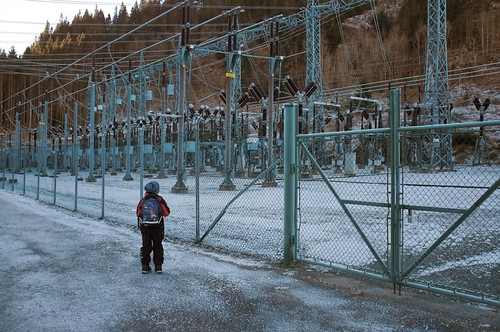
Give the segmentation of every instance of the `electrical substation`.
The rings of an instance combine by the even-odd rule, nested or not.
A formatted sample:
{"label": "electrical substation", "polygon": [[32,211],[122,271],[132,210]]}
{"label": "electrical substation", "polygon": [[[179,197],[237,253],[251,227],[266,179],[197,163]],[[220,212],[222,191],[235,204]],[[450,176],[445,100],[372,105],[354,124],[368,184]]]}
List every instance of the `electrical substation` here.
{"label": "electrical substation", "polygon": [[[44,179],[54,179],[54,184],[47,191],[52,192],[56,203],[56,179],[65,175],[75,178],[75,187],[102,183],[102,208],[101,217],[105,218],[105,177],[119,178],[126,185],[140,179],[139,192],[145,178],[161,179],[164,192],[173,197],[196,197],[191,218],[196,220],[196,242],[217,247],[216,233],[226,225],[239,234],[226,239],[238,239],[251,227],[267,229],[256,223],[239,227],[243,221],[227,211],[246,195],[258,195],[274,190],[273,203],[280,208],[264,225],[276,224],[271,247],[287,265],[296,260],[371,276],[397,284],[432,290],[498,305],[500,293],[498,288],[486,289],[476,282],[464,285],[464,281],[424,275],[428,264],[444,264],[442,252],[458,243],[448,243],[462,226],[482,222],[480,237],[470,236],[480,243],[485,229],[489,229],[492,243],[483,249],[497,257],[485,263],[485,279],[493,278],[498,271],[498,196],[499,177],[498,140],[500,120],[484,116],[490,109],[490,99],[474,99],[474,106],[481,116],[476,122],[453,123],[449,79],[460,76],[448,68],[446,30],[446,0],[428,0],[425,73],[418,77],[395,77],[382,41],[380,47],[387,80],[332,89],[323,81],[322,30],[324,21],[338,21],[340,41],[350,38],[342,30],[342,15],[363,7],[376,13],[376,0],[307,1],[307,6],[254,22],[243,22],[244,7],[233,7],[201,21],[204,2],[188,0],[171,5],[159,15],[76,60],[47,69],[46,76],[22,90],[2,97],[16,106],[3,108],[0,164],[3,175],[3,188],[14,188],[31,176],[34,189]],[[158,32],[158,41],[129,54],[112,54],[113,46],[148,30],[164,17],[176,22],[177,30],[164,36]],[[331,248],[332,242],[324,235],[336,232],[342,223],[366,245],[365,260],[340,259],[342,252],[355,252],[350,248]],[[475,137],[474,147],[462,158],[455,155],[462,150],[462,137]],[[292,38],[302,38],[301,60],[289,52]],[[303,69],[303,75],[293,77],[287,70],[292,64]],[[481,180],[471,180],[477,169],[488,174]],[[208,213],[202,202],[220,200]],[[426,242],[421,239],[434,231],[439,233]],[[463,201],[452,199],[444,188],[453,191],[452,197],[464,197]],[[212,81],[203,74],[209,72],[219,78]],[[420,244],[425,247],[412,250],[411,244]],[[437,225],[414,222],[424,219]],[[313,192],[314,183],[322,190]],[[242,239],[237,246],[248,246]],[[255,75],[244,77],[250,69]],[[380,34],[375,13],[376,31]],[[233,250],[231,243],[223,249]],[[248,205],[256,204],[247,198]]]}

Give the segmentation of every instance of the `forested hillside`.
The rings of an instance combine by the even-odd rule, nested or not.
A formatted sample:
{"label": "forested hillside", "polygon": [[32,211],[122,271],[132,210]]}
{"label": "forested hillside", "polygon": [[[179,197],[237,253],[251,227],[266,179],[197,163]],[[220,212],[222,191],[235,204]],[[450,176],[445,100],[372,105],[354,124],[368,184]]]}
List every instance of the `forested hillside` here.
{"label": "forested hillside", "polygon": [[[10,124],[6,116],[2,116],[2,126],[12,126],[12,116],[17,104],[28,94],[40,96],[30,102],[35,105],[44,99],[44,92],[64,83],[65,77],[52,78],[44,84],[35,84],[51,74],[106,45],[95,58],[82,61],[71,67],[71,75],[89,74],[94,64],[97,69],[127,56],[131,59],[117,65],[116,73],[125,72],[131,67],[136,68],[175,54],[179,48],[179,39],[171,37],[181,31],[180,9],[165,15],[133,34],[129,32],[171,9],[177,3],[160,0],[141,0],[132,7],[118,6],[113,15],[106,15],[97,7],[93,13],[86,11],[72,18],[62,17],[56,27],[48,25],[40,34],[36,42],[21,53],[14,49],[0,51],[0,94],[2,113],[10,111]],[[425,71],[427,0],[380,0],[357,8],[341,16],[333,15],[322,20],[321,34],[323,81],[324,88],[330,90],[346,86],[423,75]],[[500,2],[496,0],[448,0],[448,57],[450,70],[499,62],[500,37]],[[287,16],[304,9],[308,1],[282,1],[205,0],[194,2],[191,20],[193,26],[240,5],[244,11],[238,17],[238,24],[241,29],[270,17],[281,14]],[[188,99],[206,102],[205,96],[212,95],[223,87],[224,56],[220,54],[191,62]],[[280,35],[280,52],[285,58],[280,74],[292,76],[302,87],[305,82],[306,45],[305,27]],[[256,59],[242,61],[242,82],[247,85],[251,82],[265,85],[267,72],[265,62]],[[223,18],[190,33],[190,43],[197,45],[209,39],[227,34],[227,23]],[[256,56],[268,54],[266,40],[259,44],[246,45]],[[485,75],[471,80],[481,83],[498,84],[498,77]],[[422,91],[415,89],[409,98],[417,99]]]}

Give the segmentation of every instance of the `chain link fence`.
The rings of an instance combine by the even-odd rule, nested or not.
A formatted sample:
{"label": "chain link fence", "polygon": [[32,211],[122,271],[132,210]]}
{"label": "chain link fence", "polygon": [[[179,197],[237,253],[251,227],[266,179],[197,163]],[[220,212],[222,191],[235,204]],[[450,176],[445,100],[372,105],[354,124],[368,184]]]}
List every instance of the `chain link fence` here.
{"label": "chain link fence", "polygon": [[[441,288],[451,293],[460,292],[481,298],[485,297],[500,301],[500,287],[496,281],[500,276],[500,193],[497,186],[500,179],[499,137],[500,133],[497,126],[478,131],[477,128],[459,128],[452,132],[453,150],[454,159],[452,166],[433,171],[411,165],[403,167],[402,180],[403,233],[402,250],[403,255],[402,276],[407,282]],[[418,133],[411,133],[405,137],[409,140],[418,140]]]}
{"label": "chain link fence", "polygon": [[[498,304],[500,299],[498,280],[500,269],[500,191],[499,126],[470,127],[457,125],[446,131],[453,143],[451,164],[442,158],[431,167],[422,150],[428,145],[439,156],[439,144],[425,139],[428,128],[402,128],[399,138],[401,153],[395,161],[391,154],[390,139],[387,133],[334,133],[330,136],[323,135],[324,150],[318,152],[315,146],[316,135],[303,135],[298,140],[300,163],[298,214],[298,237],[297,258],[307,262],[367,275],[404,285],[472,298]],[[396,165],[395,172],[391,172],[391,165]]]}
{"label": "chain link fence", "polygon": [[[499,237],[500,196],[498,191],[500,170],[499,126],[469,127],[465,126],[451,129],[453,163],[431,169],[426,164],[422,129],[405,127],[400,130],[400,159],[391,155],[391,141],[388,131],[376,133],[344,132],[321,138],[301,138],[297,163],[300,175],[297,185],[297,229],[296,256],[299,260],[350,271],[406,285],[453,294],[461,294],[498,303],[500,291],[498,283],[500,262]],[[238,255],[248,255],[267,260],[281,260],[283,256],[284,191],[281,159],[266,167],[231,171],[232,186],[227,186],[227,177],[216,146],[202,144],[197,147],[205,157],[203,164],[197,166],[194,155],[188,156],[184,182],[188,190],[181,194],[171,193],[178,179],[171,168],[165,177],[160,177],[154,168],[138,167],[140,158],[135,156],[130,178],[126,180],[123,169],[101,171],[96,166],[92,181],[88,168],[82,167],[76,173],[63,166],[65,153],[56,146],[48,154],[45,175],[37,165],[37,155],[27,147],[21,147],[21,166],[17,172],[13,170],[13,148],[1,149],[1,187],[46,203],[134,228],[136,224],[135,207],[143,193],[144,184],[151,179],[158,181],[163,195],[173,211],[165,227],[169,239],[193,243]],[[394,176],[390,166],[393,159],[398,159],[398,196],[394,197]],[[400,238],[395,239],[394,202],[397,202]],[[269,174],[273,175],[274,185],[265,185]],[[97,156],[97,166],[109,157]],[[154,151],[145,160],[153,160]],[[175,164],[167,157],[166,164]]]}
{"label": "chain link fence", "polygon": [[[261,166],[246,169],[242,172],[232,172],[231,177],[234,188],[220,188],[226,180],[223,163],[220,157],[221,147],[204,143],[197,146],[206,158],[204,164],[197,169],[192,147],[186,158],[186,168],[183,182],[187,190],[183,193],[173,193],[179,177],[171,169],[165,177],[158,177],[157,169],[139,166],[139,155],[135,155],[130,177],[126,177],[123,169],[115,171],[108,167],[104,174],[100,171],[102,157],[96,153],[96,166],[92,173],[85,167],[76,173],[61,166],[65,153],[56,151],[56,146],[48,154],[47,168],[43,171],[37,167],[35,151],[22,150],[23,162],[18,172],[13,171],[13,149],[3,149],[1,153],[2,171],[1,188],[14,191],[45,203],[83,214],[132,227],[137,225],[135,213],[136,205],[144,193],[143,186],[152,179],[160,183],[160,193],[166,200],[172,210],[171,216],[167,219],[166,230],[167,236],[172,240],[193,243],[197,242],[204,246],[237,254],[249,255],[268,260],[280,260],[282,253],[283,203],[283,178],[279,170],[280,159],[266,169]],[[266,176],[271,173],[275,179],[274,186],[265,186]],[[144,156],[146,161],[153,159],[153,154]],[[85,165],[85,158],[81,157],[78,164]],[[169,159],[165,163],[176,164]],[[68,145],[67,150],[71,151],[72,147]],[[108,154],[105,160],[112,158]]]}
{"label": "chain link fence", "polygon": [[[346,269],[362,271],[388,277],[388,270],[389,249],[388,244],[390,225],[390,198],[388,194],[389,178],[387,169],[378,155],[379,149],[386,149],[388,138],[382,135],[369,137],[358,135],[330,137],[324,140],[327,159],[323,165],[310,162],[305,153],[301,152],[302,162],[299,180],[299,222],[298,235],[299,241],[298,256],[305,260]],[[304,139],[303,146],[308,149],[314,147],[314,140]]]}

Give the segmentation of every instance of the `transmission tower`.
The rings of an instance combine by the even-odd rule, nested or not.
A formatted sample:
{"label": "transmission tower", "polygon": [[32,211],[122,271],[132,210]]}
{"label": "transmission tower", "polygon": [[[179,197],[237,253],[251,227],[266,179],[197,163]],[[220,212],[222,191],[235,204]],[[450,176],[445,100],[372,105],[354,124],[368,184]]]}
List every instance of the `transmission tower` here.
{"label": "transmission tower", "polygon": [[[306,12],[306,41],[307,45],[306,50],[307,65],[306,70],[306,83],[315,82],[318,89],[313,94],[309,100],[308,106],[309,114],[312,114],[314,100],[322,100],[322,88],[321,43],[321,11],[324,7],[319,5],[319,0],[308,0]],[[318,131],[322,131],[324,127],[324,119],[322,109],[316,111],[316,119],[314,119],[318,125]]]}
{"label": "transmission tower", "polygon": [[[448,77],[447,49],[446,40],[446,0],[428,0],[428,17],[427,38],[426,67],[424,105],[425,114],[424,119],[425,123],[433,125],[450,123],[451,119],[451,106],[449,102]],[[434,169],[438,167],[443,169],[452,167],[451,130],[428,130],[424,136],[424,146],[422,163],[430,169]]]}

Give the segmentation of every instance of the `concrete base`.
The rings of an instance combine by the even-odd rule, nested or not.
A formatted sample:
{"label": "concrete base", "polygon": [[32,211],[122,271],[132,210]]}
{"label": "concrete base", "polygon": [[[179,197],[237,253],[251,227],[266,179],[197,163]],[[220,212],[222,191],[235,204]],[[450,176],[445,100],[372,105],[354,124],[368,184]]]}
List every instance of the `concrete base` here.
{"label": "concrete base", "polygon": [[349,152],[351,153],[346,153],[345,160],[345,165],[344,169],[345,175],[350,176],[355,176],[356,172],[356,154],[353,152]]}
{"label": "concrete base", "polygon": [[244,171],[235,171],[235,177],[240,178],[245,178],[246,176],[246,172]]}
{"label": "concrete base", "polygon": [[265,181],[262,183],[262,187],[277,187],[277,182],[273,181]]}
{"label": "concrete base", "polygon": [[171,192],[174,193],[188,193],[188,188],[186,187],[172,187]]}
{"label": "concrete base", "polygon": [[236,186],[233,184],[222,184],[220,185],[219,186],[219,191],[232,191],[236,189]]}
{"label": "concrete base", "polygon": [[123,177],[123,181],[133,181],[133,177],[130,175],[126,175]]}

